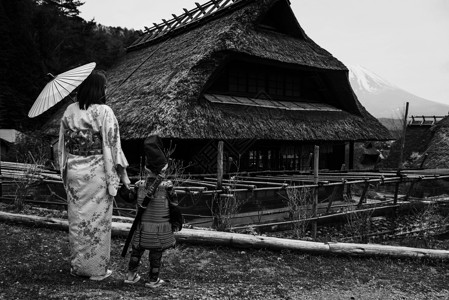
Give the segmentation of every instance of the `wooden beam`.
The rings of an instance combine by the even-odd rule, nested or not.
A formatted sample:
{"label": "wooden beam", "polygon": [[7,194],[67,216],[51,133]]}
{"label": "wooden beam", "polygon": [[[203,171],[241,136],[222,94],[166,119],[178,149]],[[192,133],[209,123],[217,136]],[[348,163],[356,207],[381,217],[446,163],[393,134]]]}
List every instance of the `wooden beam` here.
{"label": "wooden beam", "polygon": [[180,21],[180,18],[174,14],[172,14],[173,18],[173,20],[174,20],[177,22],[173,22],[173,28],[176,28],[178,24],[179,25],[182,25]]}
{"label": "wooden beam", "polygon": [[167,28],[169,29],[167,30],[171,30],[172,26],[169,22],[164,19],[161,20],[164,22],[164,23],[166,27]]}
{"label": "wooden beam", "polygon": [[221,1],[222,0],[216,1],[218,0],[209,0],[213,3],[214,7],[216,7],[218,10],[220,7],[220,5],[219,5]]}
{"label": "wooden beam", "polygon": [[184,11],[186,16],[191,20],[193,20],[193,17],[191,13],[187,9],[183,8]]}
{"label": "wooden beam", "polygon": [[195,4],[199,10],[204,14],[202,15],[206,15],[207,13],[203,7],[197,2],[195,2]]}
{"label": "wooden beam", "polygon": [[[318,179],[319,173],[318,175],[319,169],[319,146],[315,145],[314,150],[314,184],[317,185],[319,177]],[[313,194],[312,215],[313,217],[317,217],[318,197],[318,186],[314,189]],[[317,222],[313,220],[312,225],[312,236],[313,240],[316,240],[317,230]]]}
{"label": "wooden beam", "polygon": [[158,25],[160,24],[153,23],[154,27],[157,29],[157,33],[161,32],[163,30],[163,26]]}
{"label": "wooden beam", "polygon": [[406,135],[407,121],[408,112],[409,106],[409,102],[406,102],[405,114],[404,115],[402,133],[400,151],[400,155],[398,163],[398,170],[402,170],[403,155],[405,144]]}
{"label": "wooden beam", "polygon": [[221,7],[217,4],[222,0],[219,1],[215,0],[210,0],[211,5],[207,5],[210,7],[209,11],[207,11],[207,13],[208,15],[214,12],[219,10],[220,8]]}
{"label": "wooden beam", "polygon": [[[445,260],[449,260],[449,251],[443,250],[417,248],[372,244],[361,244],[330,242],[325,243],[261,236],[206,230],[189,229],[185,228],[175,234],[176,242],[181,243],[219,245],[241,248],[250,248],[280,250],[288,250],[329,255],[329,254],[357,256],[380,256],[400,258],[409,258]],[[68,222],[65,220],[26,215],[13,214],[4,212],[0,212],[0,221],[8,222],[21,223],[33,226],[37,226],[53,228],[61,230],[68,231]],[[132,223],[112,222],[112,236],[116,236],[127,237]]]}
{"label": "wooden beam", "polygon": [[399,189],[400,185],[400,181],[395,184],[394,200],[394,204],[397,204],[398,198]]}
{"label": "wooden beam", "polygon": [[[349,215],[355,214],[368,211],[372,212],[372,216],[384,215],[390,213],[388,212],[393,211],[399,207],[399,205],[389,205],[385,206],[375,207],[354,210],[350,210],[340,213],[336,213],[328,215],[324,215],[297,220],[285,221],[268,223],[260,224],[254,224],[242,226],[236,226],[229,229],[236,231],[247,229],[249,229],[249,227],[257,229],[261,231],[273,231],[273,227],[277,230],[290,230],[292,225],[297,223],[310,222],[317,221],[318,223],[335,222],[339,220],[346,220]],[[333,208],[347,208],[347,205],[338,205]]]}
{"label": "wooden beam", "polygon": [[404,201],[408,201],[408,200],[416,182],[417,181],[415,181],[411,182],[411,183],[407,193],[404,198]]}
{"label": "wooden beam", "polygon": [[223,149],[224,143],[223,141],[219,141],[218,143],[217,160],[217,189],[222,189],[223,173],[223,156],[224,158]]}
{"label": "wooden beam", "polygon": [[360,197],[359,202],[357,206],[358,207],[360,208],[365,200],[366,196],[366,194],[368,190],[370,184],[369,180],[366,180],[365,183],[364,188]]}

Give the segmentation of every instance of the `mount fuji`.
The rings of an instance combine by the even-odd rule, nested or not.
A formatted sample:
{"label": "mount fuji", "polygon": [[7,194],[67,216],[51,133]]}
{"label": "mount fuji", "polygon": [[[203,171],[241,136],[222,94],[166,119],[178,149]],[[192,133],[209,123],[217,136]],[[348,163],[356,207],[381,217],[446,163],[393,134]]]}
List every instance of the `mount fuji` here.
{"label": "mount fuji", "polygon": [[366,108],[369,113],[378,118],[402,119],[405,109],[405,103],[409,101],[409,109],[408,116],[444,116],[449,114],[449,105],[444,104],[432,101],[419,97],[408,92],[389,82],[383,78],[361,66],[351,66],[347,65],[349,71],[349,77],[350,83],[361,104]]}

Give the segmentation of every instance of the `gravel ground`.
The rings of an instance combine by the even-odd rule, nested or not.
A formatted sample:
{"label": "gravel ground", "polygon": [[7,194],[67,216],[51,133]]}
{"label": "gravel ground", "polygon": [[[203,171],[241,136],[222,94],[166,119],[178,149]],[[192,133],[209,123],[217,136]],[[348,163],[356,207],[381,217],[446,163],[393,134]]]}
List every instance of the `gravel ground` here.
{"label": "gravel ground", "polygon": [[449,267],[446,262],[403,259],[346,257],[348,256],[322,256],[293,251],[276,251],[204,246],[181,244],[165,253],[161,277],[171,280],[167,285],[152,291],[144,286],[148,264],[145,258],[141,267],[142,280],[134,286],[125,285],[123,281],[128,258],[123,259],[120,255],[124,242],[123,238],[114,238],[112,242],[111,264],[110,268],[114,270],[114,274],[103,282],[94,282],[70,276],[68,261],[69,254],[67,232],[0,222],[0,243],[2,250],[0,261],[0,299],[449,299],[449,292],[447,284],[449,277]]}

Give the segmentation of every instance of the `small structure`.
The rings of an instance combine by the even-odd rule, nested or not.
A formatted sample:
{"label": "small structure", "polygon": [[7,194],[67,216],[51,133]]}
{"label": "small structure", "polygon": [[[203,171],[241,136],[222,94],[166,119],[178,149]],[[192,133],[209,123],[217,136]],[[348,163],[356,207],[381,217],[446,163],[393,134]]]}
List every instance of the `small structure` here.
{"label": "small structure", "polygon": [[348,79],[348,70],[341,62],[315,43],[303,30],[294,15],[287,0],[212,0],[191,10],[184,9],[185,13],[151,27],[129,47],[127,55],[108,72],[110,91],[108,103],[115,111],[119,121],[124,150],[131,163],[138,164],[142,151],[142,140],[152,134],[157,134],[174,147],[172,157],[191,164],[190,173],[215,173],[217,169],[217,141],[224,141],[224,161],[235,163],[239,170],[308,170],[311,166],[314,145],[320,145],[320,169],[340,169],[343,164],[348,168],[353,168],[354,141],[374,141],[391,139],[388,130],[369,114],[356,98]]}
{"label": "small structure", "polygon": [[359,163],[357,169],[377,169],[378,164],[384,159],[384,157],[381,151],[375,147],[372,142],[368,142],[359,146],[361,149],[357,150],[361,152]]}
{"label": "small structure", "polygon": [[[408,157],[409,161],[408,162],[409,167],[413,168],[436,169],[449,169],[449,116],[444,117],[440,117],[440,121],[436,122],[432,122],[432,124],[427,126],[426,130],[421,135],[421,140],[427,142],[414,149],[408,149],[412,152]],[[412,124],[409,129],[413,132]]]}
{"label": "small structure", "polygon": [[15,143],[20,133],[20,132],[14,129],[0,129],[0,160],[9,150],[12,144]]}
{"label": "small structure", "polygon": [[[419,169],[449,169],[449,116],[411,116],[406,128],[404,149],[403,158],[404,168]],[[396,141],[392,146],[389,157],[382,166],[388,168],[394,168],[398,167],[398,159],[400,155],[400,141]]]}

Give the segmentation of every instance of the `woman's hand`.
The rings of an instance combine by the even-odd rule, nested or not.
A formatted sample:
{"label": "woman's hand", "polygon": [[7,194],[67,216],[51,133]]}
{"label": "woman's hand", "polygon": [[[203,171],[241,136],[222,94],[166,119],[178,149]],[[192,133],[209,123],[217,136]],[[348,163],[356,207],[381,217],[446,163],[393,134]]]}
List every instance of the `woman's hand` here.
{"label": "woman's hand", "polygon": [[117,166],[117,171],[120,178],[120,181],[125,185],[127,189],[130,189],[130,185],[131,183],[129,178],[127,174],[126,168],[124,168],[120,165]]}
{"label": "woman's hand", "polygon": [[126,170],[120,177],[121,182],[129,189],[130,189],[130,185],[131,183],[129,178],[126,172]]}

